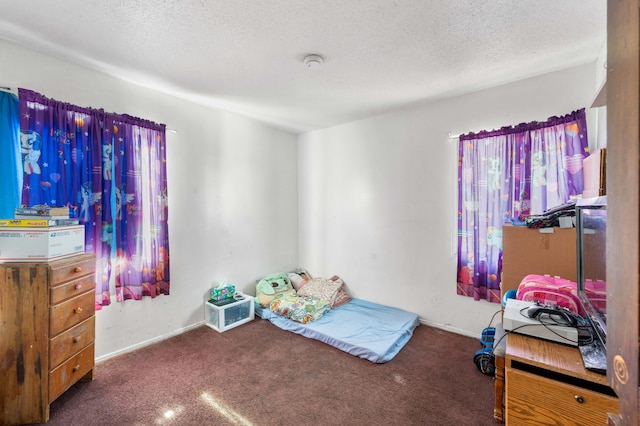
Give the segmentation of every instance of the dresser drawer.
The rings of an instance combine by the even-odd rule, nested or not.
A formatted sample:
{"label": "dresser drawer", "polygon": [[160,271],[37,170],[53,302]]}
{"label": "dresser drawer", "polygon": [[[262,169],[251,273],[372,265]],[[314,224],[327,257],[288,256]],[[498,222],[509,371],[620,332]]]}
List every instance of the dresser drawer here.
{"label": "dresser drawer", "polygon": [[90,318],[50,340],[50,357],[49,368],[52,369],[58,366],[68,358],[90,344],[94,342],[95,338],[95,316],[91,316]]}
{"label": "dresser drawer", "polygon": [[95,296],[93,291],[90,291],[66,301],[50,307],[50,338],[55,337],[62,332],[94,315],[95,307]]}
{"label": "dresser drawer", "polygon": [[95,280],[94,275],[90,275],[77,279],[51,288],[50,291],[51,304],[53,305],[88,291],[89,290],[95,290]]}
{"label": "dresser drawer", "polygon": [[507,410],[506,417],[506,423],[522,425],[557,424],[570,425],[607,425],[607,413],[618,413],[618,404],[616,398],[599,392],[507,367],[505,380],[507,384],[506,401]]}
{"label": "dresser drawer", "polygon": [[76,258],[65,259],[51,263],[50,276],[50,286],[53,287],[74,279],[93,274],[95,272],[96,262],[94,255],[81,255]]}
{"label": "dresser drawer", "polygon": [[49,373],[49,402],[52,402],[66,390],[93,369],[94,365],[94,346],[92,343],[80,352],[58,367],[53,370]]}

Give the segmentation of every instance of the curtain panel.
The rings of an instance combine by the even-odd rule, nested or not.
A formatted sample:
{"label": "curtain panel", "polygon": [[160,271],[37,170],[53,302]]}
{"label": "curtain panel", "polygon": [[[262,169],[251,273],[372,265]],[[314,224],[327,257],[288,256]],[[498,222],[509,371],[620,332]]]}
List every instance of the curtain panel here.
{"label": "curtain panel", "polygon": [[23,170],[21,160],[19,122],[18,99],[14,94],[0,90],[0,159],[2,159],[2,166],[0,169],[0,218],[13,218],[15,209],[20,205],[20,189],[22,186],[22,174]]}
{"label": "curtain panel", "polygon": [[85,252],[96,253],[96,309],[111,302],[111,286],[115,288],[117,301],[169,293],[169,253],[167,215],[167,193],[165,139],[165,126],[141,119],[77,106],[47,98],[33,91],[19,89],[20,129],[23,175],[21,204],[27,206],[42,204],[54,206],[68,206],[73,215],[85,226]]}
{"label": "curtain panel", "polygon": [[522,224],[525,217],[531,214],[540,214],[551,208],[581,196],[583,189],[582,162],[589,155],[585,111],[582,109],[562,117],[552,117],[544,122],[533,122],[460,136],[458,148],[458,235],[457,294],[500,303],[500,286],[502,251],[502,226],[506,223]]}

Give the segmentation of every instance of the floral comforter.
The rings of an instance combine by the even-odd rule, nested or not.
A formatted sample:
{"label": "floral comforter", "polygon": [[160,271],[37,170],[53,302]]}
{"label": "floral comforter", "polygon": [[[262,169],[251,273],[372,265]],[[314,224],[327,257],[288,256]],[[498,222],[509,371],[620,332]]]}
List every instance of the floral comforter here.
{"label": "floral comforter", "polygon": [[299,296],[295,294],[280,294],[274,298],[269,307],[271,311],[280,316],[305,324],[311,321],[315,321],[320,318],[331,309],[331,303],[325,299],[320,298],[313,296]]}

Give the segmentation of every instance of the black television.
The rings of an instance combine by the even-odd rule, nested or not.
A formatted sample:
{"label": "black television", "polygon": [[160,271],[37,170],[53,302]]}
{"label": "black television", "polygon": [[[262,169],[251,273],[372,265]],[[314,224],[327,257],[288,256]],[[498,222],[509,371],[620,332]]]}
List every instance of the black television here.
{"label": "black television", "polygon": [[577,265],[577,292],[585,320],[584,335],[579,344],[579,348],[586,368],[601,373],[606,373],[606,348],[607,326],[606,291],[606,240],[607,218],[607,203],[606,196],[581,199],[576,204]]}

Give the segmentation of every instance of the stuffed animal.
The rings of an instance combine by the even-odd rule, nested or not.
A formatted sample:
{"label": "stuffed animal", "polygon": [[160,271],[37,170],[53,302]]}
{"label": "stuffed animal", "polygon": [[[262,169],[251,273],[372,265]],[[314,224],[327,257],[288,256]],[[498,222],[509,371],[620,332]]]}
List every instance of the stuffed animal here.
{"label": "stuffed animal", "polygon": [[283,273],[275,273],[267,276],[260,280],[256,286],[256,298],[260,305],[264,307],[268,307],[272,300],[279,294],[296,293],[287,274]]}

